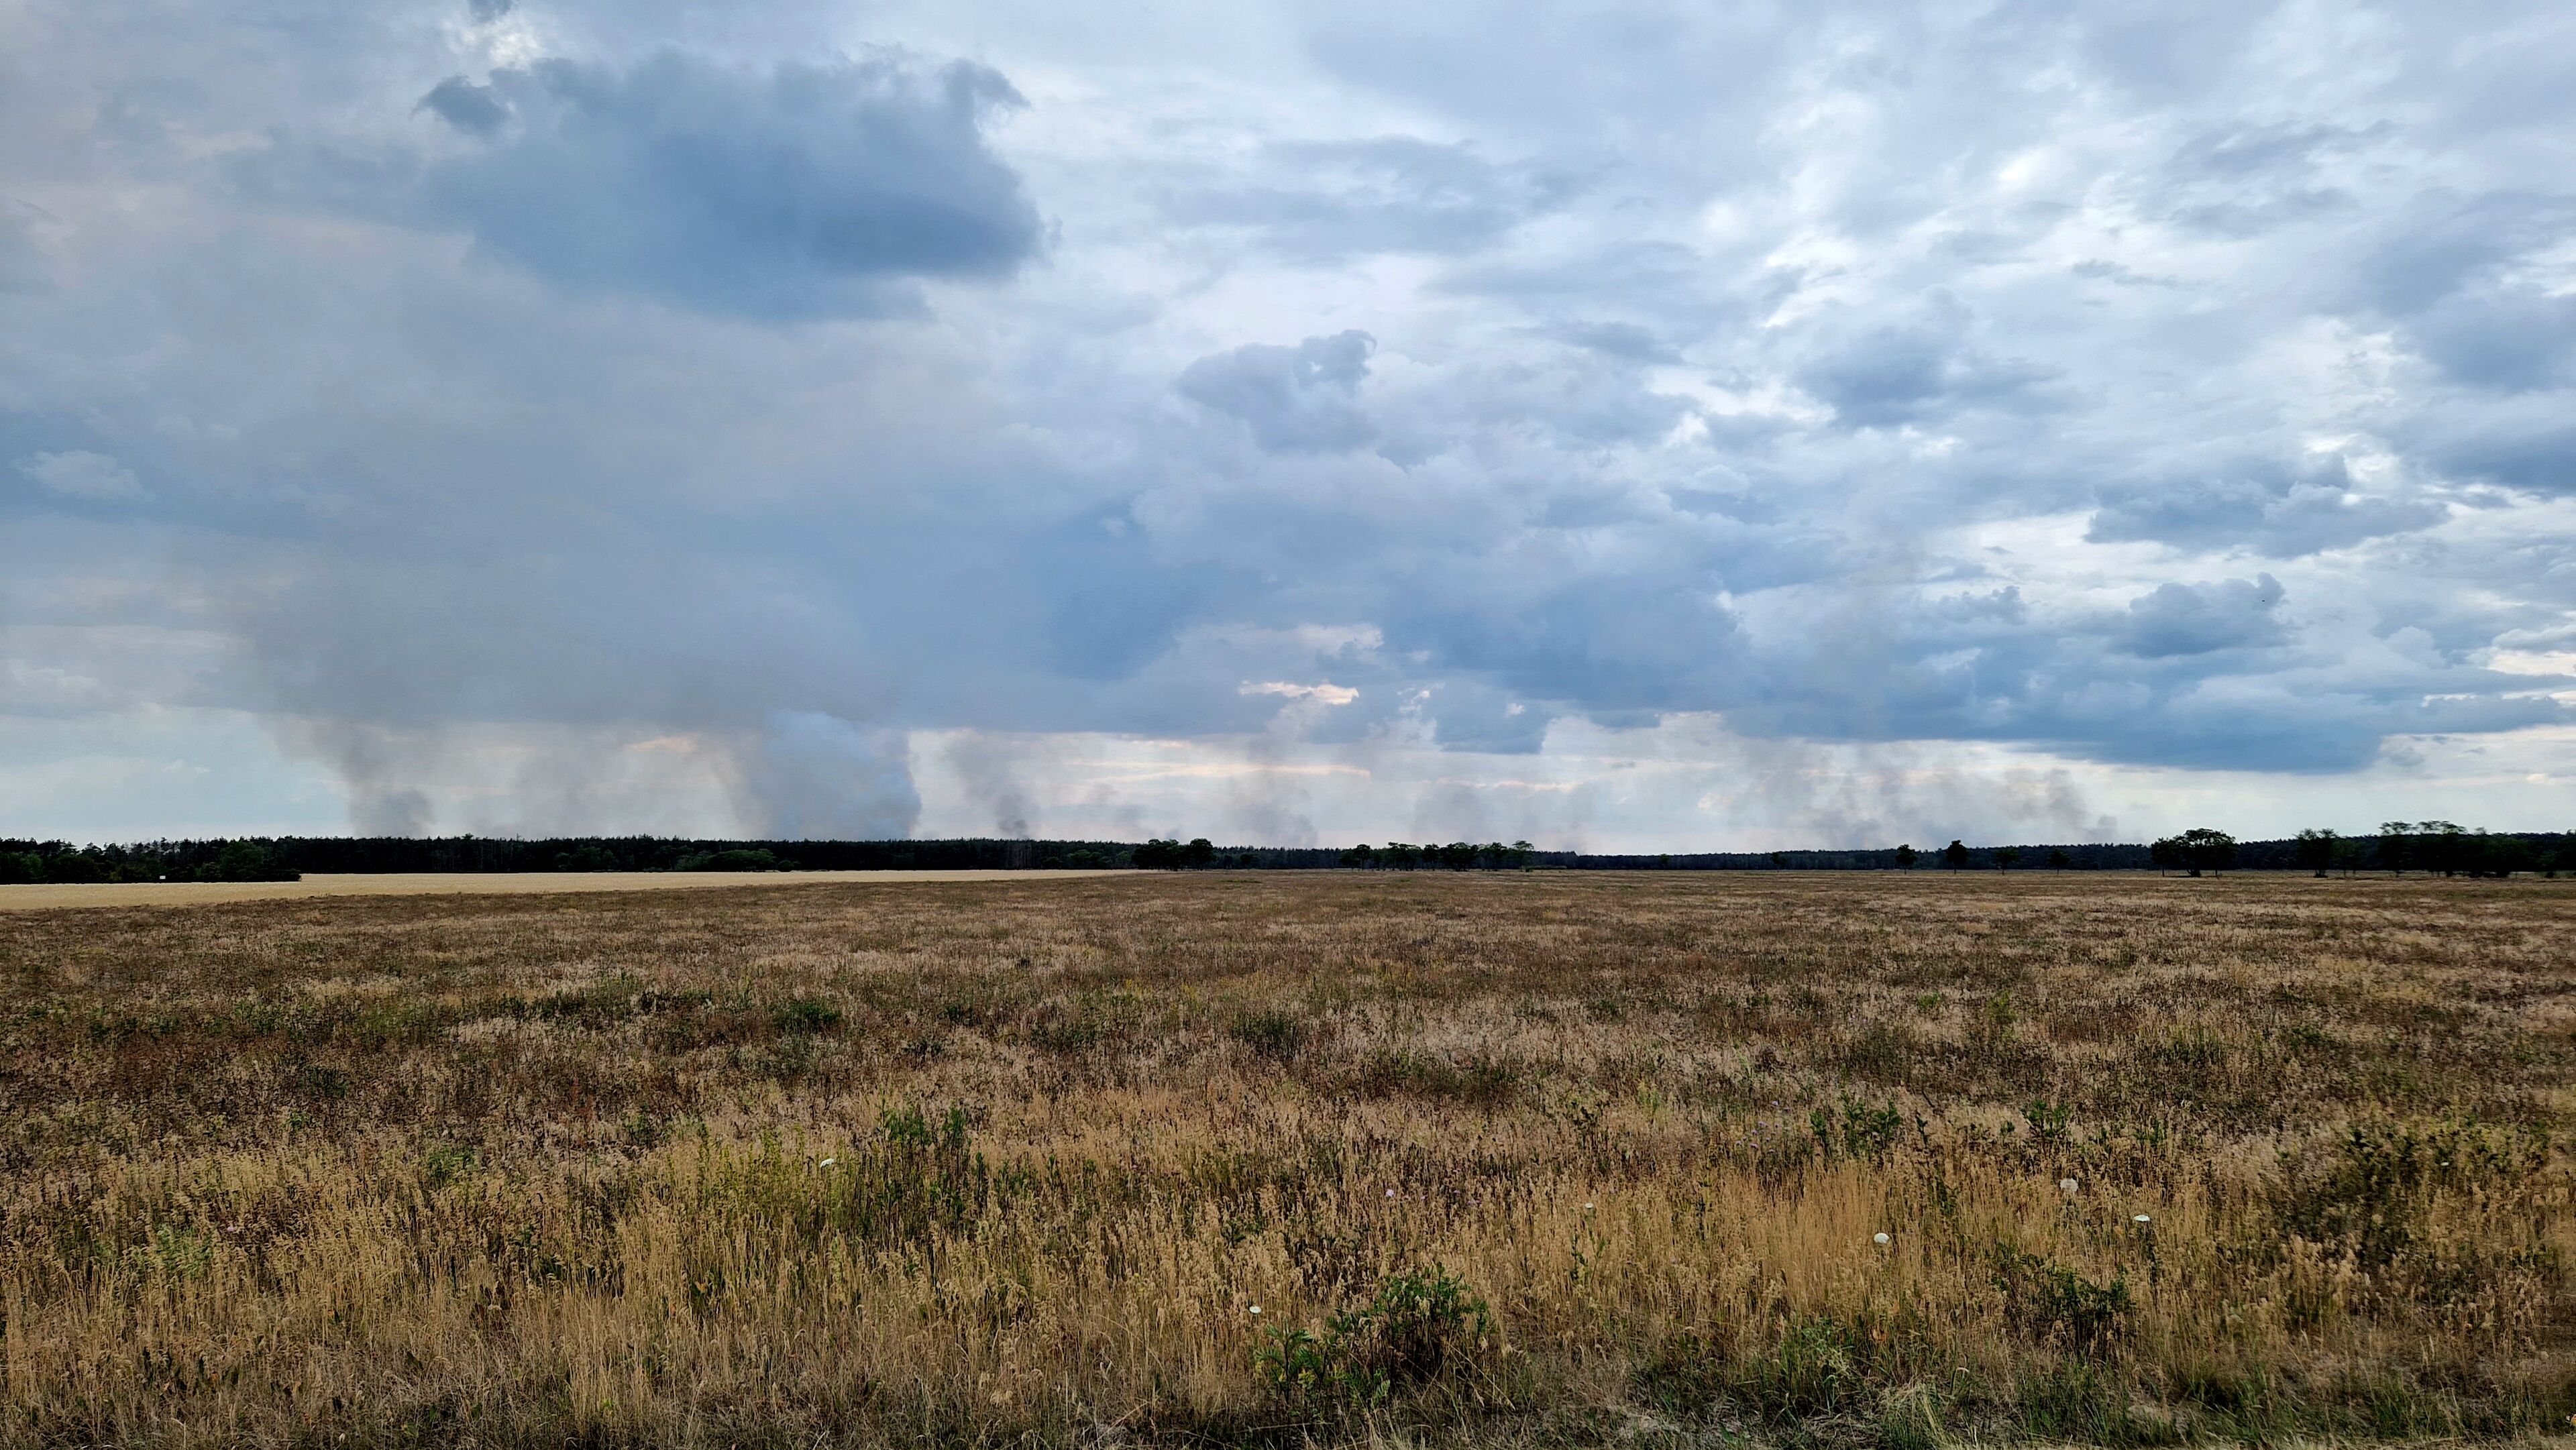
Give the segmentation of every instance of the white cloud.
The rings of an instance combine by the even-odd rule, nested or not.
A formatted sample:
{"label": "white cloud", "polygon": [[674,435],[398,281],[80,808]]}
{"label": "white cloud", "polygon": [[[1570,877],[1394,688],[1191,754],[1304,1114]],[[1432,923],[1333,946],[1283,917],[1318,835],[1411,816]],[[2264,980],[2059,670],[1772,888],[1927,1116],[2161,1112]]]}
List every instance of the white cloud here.
{"label": "white cloud", "polygon": [[36,453],[21,460],[18,467],[21,474],[57,496],[88,502],[122,502],[140,499],[145,493],[135,473],[110,456],[83,450]]}

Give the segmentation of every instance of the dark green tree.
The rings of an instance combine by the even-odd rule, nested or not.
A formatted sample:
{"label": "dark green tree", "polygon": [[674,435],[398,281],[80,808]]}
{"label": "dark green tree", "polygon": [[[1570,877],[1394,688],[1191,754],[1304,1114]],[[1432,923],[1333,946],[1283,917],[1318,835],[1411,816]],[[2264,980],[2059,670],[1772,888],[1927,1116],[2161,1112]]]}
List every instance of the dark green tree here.
{"label": "dark green tree", "polygon": [[2518,872],[2536,869],[2538,857],[2530,845],[2523,837],[2508,835],[2490,835],[2480,832],[2473,839],[2478,849],[2478,857],[2474,867],[2474,874],[2502,878],[2510,877]]}
{"label": "dark green tree", "polygon": [[2016,846],[2003,846],[1992,854],[1999,871],[2007,871],[2019,863],[2023,852]]}
{"label": "dark green tree", "polygon": [[1971,852],[1960,840],[1955,839],[1941,852],[1941,858],[1945,866],[1951,869],[1960,869],[1968,865],[1971,859]]}
{"label": "dark green tree", "polygon": [[782,859],[766,849],[735,848],[684,857],[677,863],[675,869],[686,871],[741,872],[781,871],[794,869],[794,863]]}
{"label": "dark green tree", "polygon": [[2465,828],[2455,823],[2441,820],[2427,820],[2417,824],[2414,846],[2421,865],[2428,871],[2439,870],[2445,876],[2454,876],[2470,865],[2475,856]]}
{"label": "dark green tree", "polygon": [[2051,848],[2047,858],[2047,863],[2051,869],[2062,872],[2072,866],[2073,861],[2070,855],[2062,848]]}
{"label": "dark green tree", "polygon": [[2168,847],[2167,860],[2186,868],[2190,876],[2197,877],[2232,866],[2237,856],[2237,842],[2228,833],[2211,828],[2192,828],[2159,844]]}
{"label": "dark green tree", "polygon": [[209,879],[236,882],[300,879],[300,873],[282,868],[267,844],[253,841],[236,841],[227,844],[218,855],[216,861],[202,871]]}
{"label": "dark green tree", "polygon": [[1901,844],[1894,850],[1894,861],[1899,870],[1911,870],[1919,860],[1919,854],[1908,844]]}
{"label": "dark green tree", "polygon": [[2301,865],[2311,868],[2315,877],[2326,878],[2336,861],[2339,835],[2331,829],[2311,829],[2298,831],[2296,852]]}
{"label": "dark green tree", "polygon": [[2412,862],[2415,825],[2401,819],[2381,823],[2377,841],[2377,852],[2380,864],[2400,877]]}

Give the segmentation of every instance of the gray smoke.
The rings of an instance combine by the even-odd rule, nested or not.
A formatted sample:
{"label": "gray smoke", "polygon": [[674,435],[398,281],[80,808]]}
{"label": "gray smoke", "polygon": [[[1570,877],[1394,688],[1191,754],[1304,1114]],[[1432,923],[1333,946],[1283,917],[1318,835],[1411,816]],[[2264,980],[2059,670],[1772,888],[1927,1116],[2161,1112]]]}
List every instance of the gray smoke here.
{"label": "gray smoke", "polygon": [[431,802],[420,786],[438,752],[434,742],[413,734],[346,720],[304,717],[282,720],[279,731],[290,748],[323,761],[338,774],[348,794],[349,825],[353,833],[362,836],[419,836],[428,833],[432,819]]}
{"label": "gray smoke", "polygon": [[957,734],[944,754],[971,806],[988,816],[997,835],[1012,839],[1029,839],[1032,835],[1031,820],[1034,810],[1027,791],[1018,777],[1013,749],[1005,742],[977,731]]}
{"label": "gray smoke", "polygon": [[773,712],[761,737],[738,754],[737,809],[746,832],[770,839],[897,839],[911,836],[922,806],[910,773],[909,742],[902,731],[862,726],[819,711]]}

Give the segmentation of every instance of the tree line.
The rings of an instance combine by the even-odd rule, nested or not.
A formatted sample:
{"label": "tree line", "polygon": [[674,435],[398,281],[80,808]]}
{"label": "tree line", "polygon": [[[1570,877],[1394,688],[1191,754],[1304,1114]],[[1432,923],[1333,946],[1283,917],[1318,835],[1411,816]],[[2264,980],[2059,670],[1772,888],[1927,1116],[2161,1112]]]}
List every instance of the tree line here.
{"label": "tree line", "polygon": [[1444,845],[1418,845],[1391,841],[1380,849],[1364,843],[1342,852],[1338,862],[1343,867],[1408,871],[1422,869],[1520,869],[1530,865],[1537,849],[1525,839],[1506,844],[1496,842],[1480,845],[1463,841]]}
{"label": "tree line", "polygon": [[2492,833],[2436,820],[2387,822],[2371,835],[2308,829],[2289,839],[2240,841],[2222,831],[2200,827],[2150,843],[2078,843],[1971,847],[1955,839],[1946,847],[1690,853],[1586,853],[1541,850],[1528,841],[1364,844],[1347,848],[1218,846],[1206,837],[1136,842],[978,838],[882,841],[737,840],[634,837],[509,838],[273,837],[79,845],[58,841],[0,839],[0,883],[291,880],[302,874],[1016,869],[1020,868],[1485,870],[2029,870],[2306,871],[2319,874],[2368,870],[2460,876],[2576,873],[2576,833]]}

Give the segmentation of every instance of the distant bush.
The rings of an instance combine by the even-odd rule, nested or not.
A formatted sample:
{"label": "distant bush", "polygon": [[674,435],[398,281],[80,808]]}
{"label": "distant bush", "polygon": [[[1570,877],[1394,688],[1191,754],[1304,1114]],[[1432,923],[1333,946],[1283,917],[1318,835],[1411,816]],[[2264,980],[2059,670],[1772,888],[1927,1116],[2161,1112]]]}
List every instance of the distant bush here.
{"label": "distant bush", "polygon": [[822,1032],[838,1026],[844,1017],[841,1009],[812,998],[797,998],[781,1004],[773,1010],[773,1023],[782,1032]]}
{"label": "distant bush", "polygon": [[1205,869],[1218,863],[1218,853],[1207,838],[1195,838],[1185,845],[1175,840],[1153,839],[1135,847],[1130,858],[1132,865],[1140,869]]}

